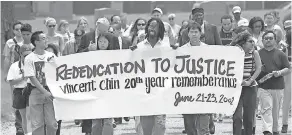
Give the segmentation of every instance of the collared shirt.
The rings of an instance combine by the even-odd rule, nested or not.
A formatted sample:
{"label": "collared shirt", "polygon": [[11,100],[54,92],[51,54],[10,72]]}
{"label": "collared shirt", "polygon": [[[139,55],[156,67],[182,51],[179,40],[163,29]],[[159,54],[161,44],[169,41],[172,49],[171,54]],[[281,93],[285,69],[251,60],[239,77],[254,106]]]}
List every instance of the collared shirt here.
{"label": "collared shirt", "polygon": [[144,49],[155,48],[159,48],[164,47],[164,44],[162,44],[162,40],[160,38],[158,41],[153,48],[152,46],[149,42],[148,39],[146,39],[137,44],[137,49]]}

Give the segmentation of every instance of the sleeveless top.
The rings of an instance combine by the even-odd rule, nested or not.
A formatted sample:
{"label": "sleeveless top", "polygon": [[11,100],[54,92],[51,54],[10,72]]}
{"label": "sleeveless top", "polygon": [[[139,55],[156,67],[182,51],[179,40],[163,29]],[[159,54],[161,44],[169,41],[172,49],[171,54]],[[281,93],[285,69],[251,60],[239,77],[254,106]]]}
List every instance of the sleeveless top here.
{"label": "sleeveless top", "polygon": [[[256,71],[255,66],[254,53],[253,55],[254,51],[251,51],[248,56],[245,56],[244,59],[244,67],[243,80],[251,78],[255,71]],[[251,86],[255,86],[257,85],[255,81],[254,81]]]}

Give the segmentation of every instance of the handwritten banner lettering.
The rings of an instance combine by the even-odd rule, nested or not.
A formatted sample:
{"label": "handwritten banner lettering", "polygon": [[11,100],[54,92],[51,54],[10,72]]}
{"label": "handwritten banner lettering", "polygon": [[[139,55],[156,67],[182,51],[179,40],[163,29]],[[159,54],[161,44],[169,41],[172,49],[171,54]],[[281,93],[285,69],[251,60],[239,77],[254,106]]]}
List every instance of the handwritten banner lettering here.
{"label": "handwritten banner lettering", "polygon": [[167,114],[183,114],[206,113],[221,113],[232,114],[236,109],[241,92],[241,85],[243,73],[244,53],[238,47],[212,46],[196,46],[188,48],[180,48],[173,50],[170,48],[163,48],[144,50],[117,50],[97,51],[64,56],[56,58],[55,63],[45,65],[45,72],[48,86],[55,98],[54,105],[57,119],[67,120],[78,119],[87,119],[117,117]]}

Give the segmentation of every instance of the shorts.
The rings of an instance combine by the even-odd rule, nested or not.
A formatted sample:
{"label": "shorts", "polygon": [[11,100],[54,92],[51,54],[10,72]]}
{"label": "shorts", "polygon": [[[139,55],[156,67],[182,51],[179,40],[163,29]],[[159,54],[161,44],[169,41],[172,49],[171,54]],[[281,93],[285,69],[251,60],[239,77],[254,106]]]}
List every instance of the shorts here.
{"label": "shorts", "polygon": [[13,103],[12,107],[16,109],[25,109],[27,105],[26,102],[27,101],[25,96],[22,94],[23,88],[15,88],[13,91]]}

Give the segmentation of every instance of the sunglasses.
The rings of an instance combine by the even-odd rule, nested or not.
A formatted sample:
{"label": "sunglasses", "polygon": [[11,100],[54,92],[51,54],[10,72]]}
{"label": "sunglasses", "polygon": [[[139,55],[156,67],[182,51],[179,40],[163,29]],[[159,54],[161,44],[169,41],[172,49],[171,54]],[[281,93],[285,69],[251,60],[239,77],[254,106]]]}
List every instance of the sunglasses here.
{"label": "sunglasses", "polygon": [[48,27],[53,28],[55,28],[56,25],[48,25]]}
{"label": "sunglasses", "polygon": [[174,20],[174,18],[169,18],[169,20]]}
{"label": "sunglasses", "polygon": [[274,38],[272,37],[265,37],[264,40],[274,40]]}
{"label": "sunglasses", "polygon": [[137,26],[145,26],[147,24],[144,23],[140,23],[142,24],[137,24]]}

